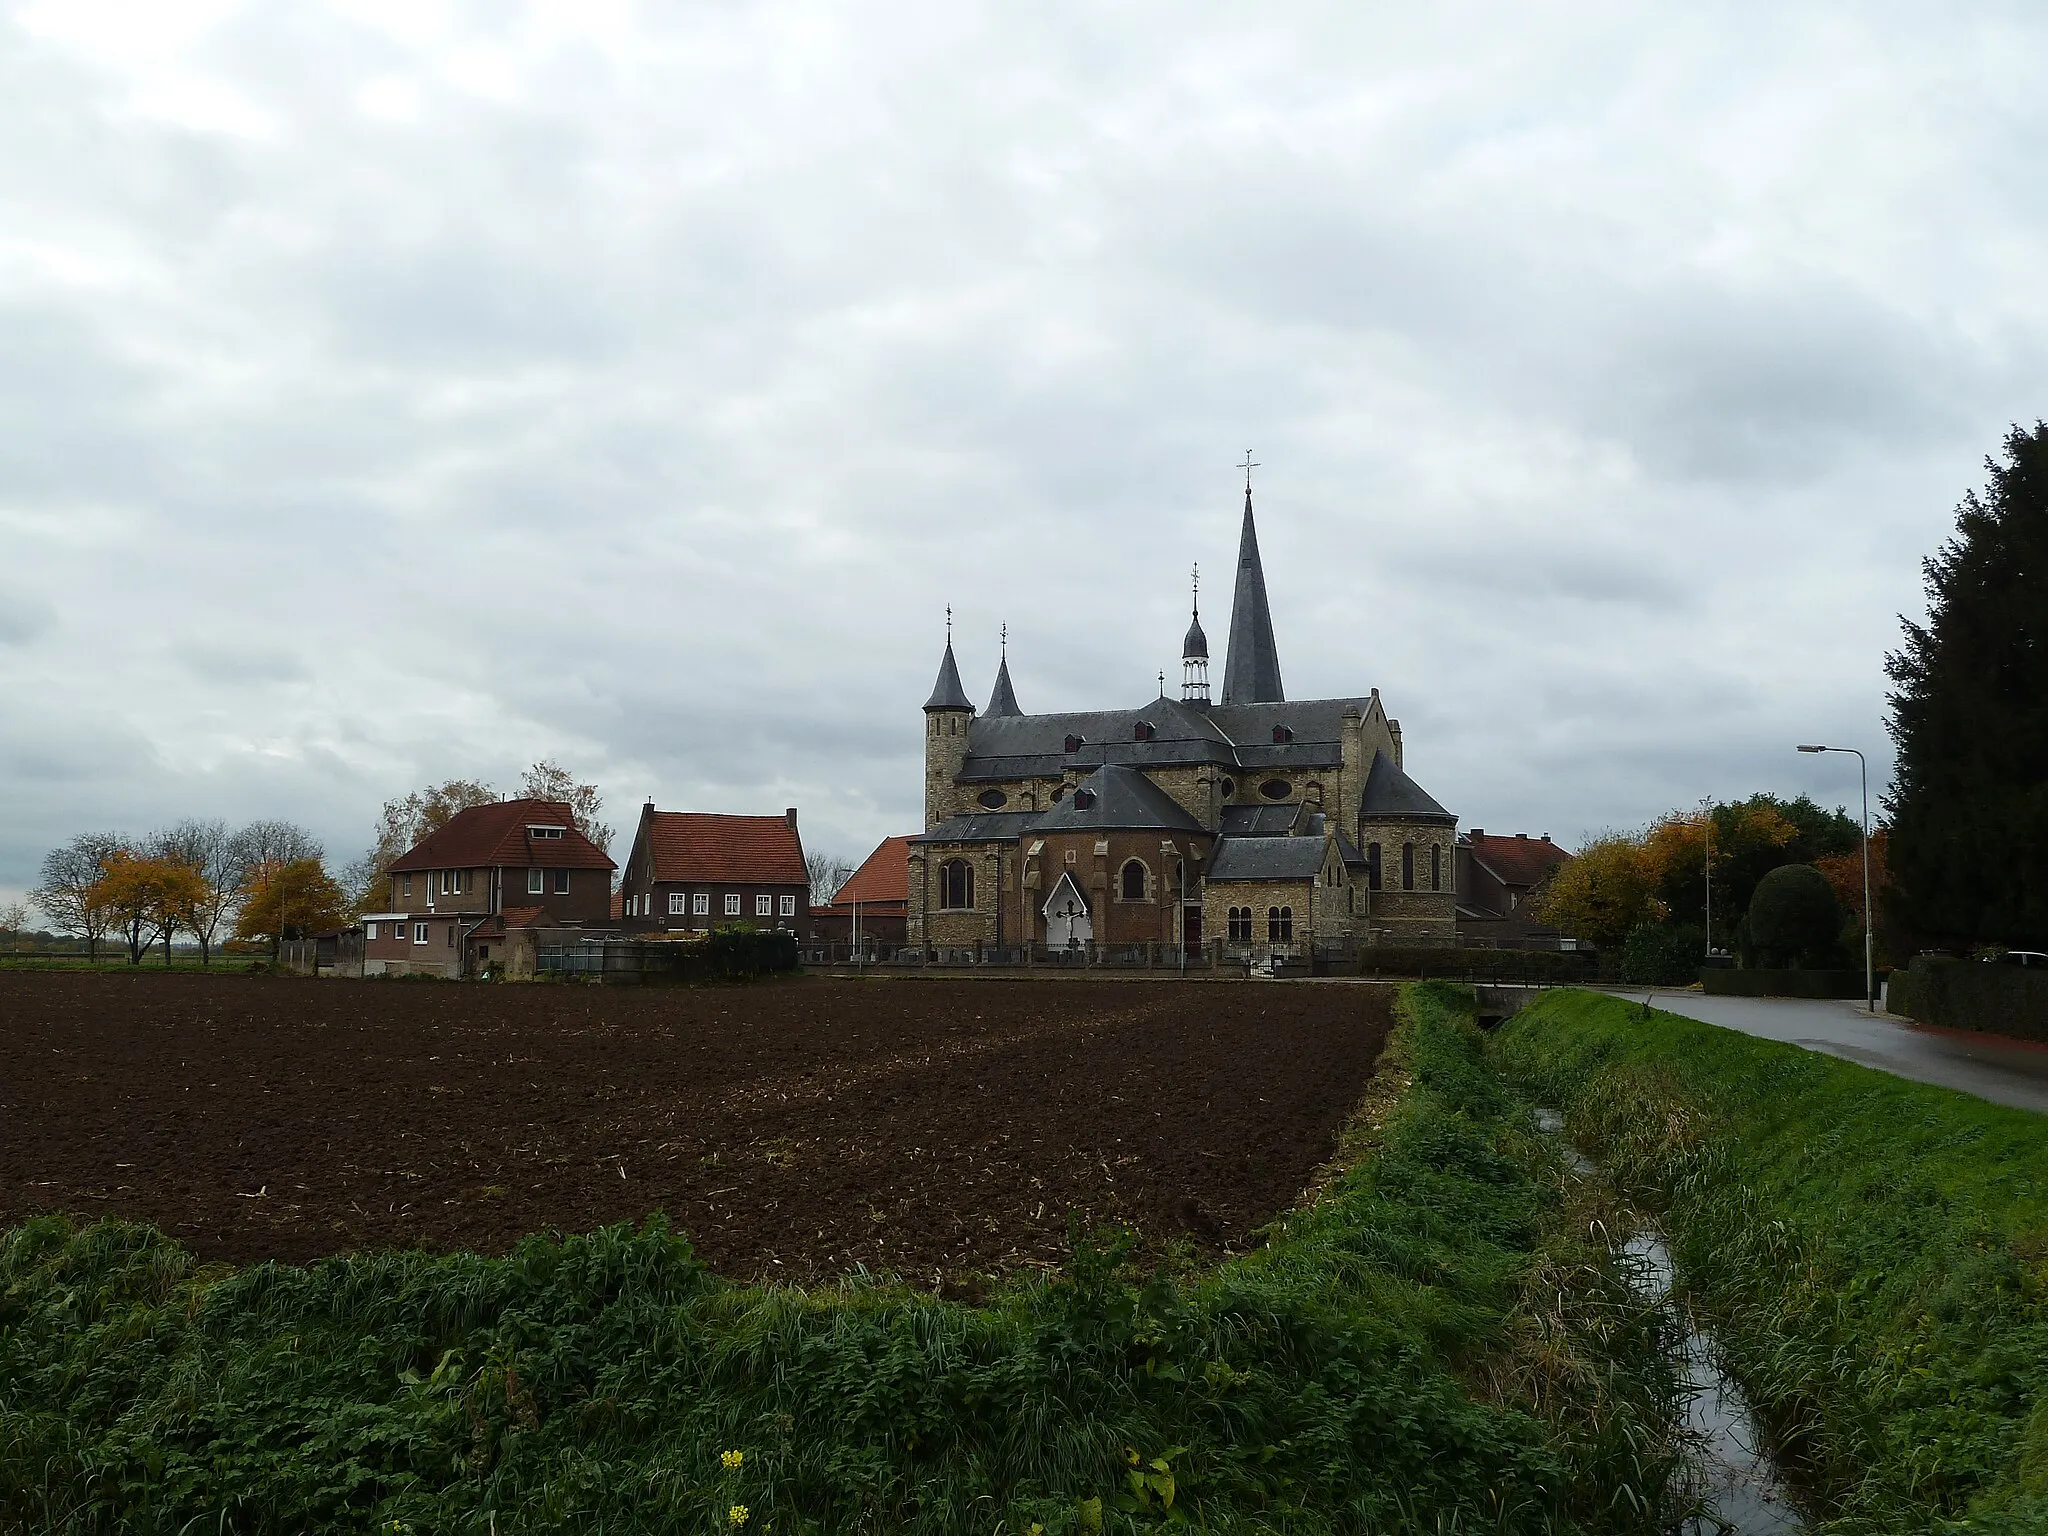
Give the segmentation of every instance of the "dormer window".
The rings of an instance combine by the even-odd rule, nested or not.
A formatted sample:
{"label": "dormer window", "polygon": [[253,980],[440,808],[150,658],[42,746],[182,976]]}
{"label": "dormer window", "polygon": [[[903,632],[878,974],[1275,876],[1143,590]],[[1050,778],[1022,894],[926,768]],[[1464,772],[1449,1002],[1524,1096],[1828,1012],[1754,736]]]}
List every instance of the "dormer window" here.
{"label": "dormer window", "polygon": [[1097,796],[1094,791],[1086,789],[1076,789],[1074,796],[1074,804],[1077,809],[1084,810],[1093,808],[1097,802]]}
{"label": "dormer window", "polygon": [[1064,739],[1064,750],[1068,755],[1077,752],[1087,742],[1084,736],[1069,734]]}
{"label": "dormer window", "polygon": [[1294,733],[1292,728],[1283,724],[1275,724],[1272,729],[1272,741],[1276,744],[1285,744],[1293,741]]}
{"label": "dormer window", "polygon": [[536,839],[551,839],[560,840],[564,835],[564,828],[558,825],[530,825],[526,828],[530,836]]}
{"label": "dormer window", "polygon": [[1135,723],[1134,728],[1134,740],[1139,741],[1150,741],[1156,737],[1156,727],[1150,723],[1142,720]]}

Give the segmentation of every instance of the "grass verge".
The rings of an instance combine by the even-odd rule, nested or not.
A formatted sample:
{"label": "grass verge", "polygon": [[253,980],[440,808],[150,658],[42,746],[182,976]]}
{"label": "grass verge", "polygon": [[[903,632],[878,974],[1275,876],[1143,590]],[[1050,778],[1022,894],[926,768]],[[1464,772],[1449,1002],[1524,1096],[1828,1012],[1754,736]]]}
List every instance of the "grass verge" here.
{"label": "grass verge", "polygon": [[1832,1059],[1591,993],[1553,993],[1507,1022],[1493,1055],[1512,1083],[1565,1111],[1572,1134],[1600,1157],[1623,1189],[1661,1214],[1684,1286],[1723,1344],[1729,1365],[1831,1516],[1824,1529],[1838,1533],[2048,1531],[2048,1119]]}
{"label": "grass verge", "polygon": [[1082,1240],[1062,1273],[1016,1280],[990,1305],[972,1308],[866,1278],[814,1293],[721,1283],[661,1223],[528,1241],[507,1259],[390,1254],[212,1272],[149,1228],[39,1219],[0,1240],[0,1527],[56,1531],[1098,1532],[1183,1525],[1212,1531],[1593,1533],[1657,1529],[1674,1511],[1670,1378],[1657,1329],[1610,1262],[1587,1191],[1484,1062],[1468,998],[1442,985],[1407,989],[1388,1061],[1329,1178],[1252,1253],[1210,1269],[1134,1271],[1127,1237]]}

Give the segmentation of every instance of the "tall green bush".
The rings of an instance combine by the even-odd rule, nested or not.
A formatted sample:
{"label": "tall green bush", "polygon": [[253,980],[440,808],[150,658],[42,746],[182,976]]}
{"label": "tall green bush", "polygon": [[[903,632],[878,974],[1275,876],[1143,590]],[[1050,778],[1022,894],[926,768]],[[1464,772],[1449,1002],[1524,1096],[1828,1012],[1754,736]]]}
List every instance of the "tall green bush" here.
{"label": "tall green bush", "polygon": [[1696,926],[1644,923],[1631,930],[1621,952],[1621,977],[1628,984],[1678,986],[1691,983],[1700,972],[1706,945],[1704,929]]}
{"label": "tall green bush", "polygon": [[1823,967],[1838,963],[1843,920],[1839,901],[1825,876],[1811,865],[1781,865],[1760,879],[1747,914],[1748,939],[1764,965]]}

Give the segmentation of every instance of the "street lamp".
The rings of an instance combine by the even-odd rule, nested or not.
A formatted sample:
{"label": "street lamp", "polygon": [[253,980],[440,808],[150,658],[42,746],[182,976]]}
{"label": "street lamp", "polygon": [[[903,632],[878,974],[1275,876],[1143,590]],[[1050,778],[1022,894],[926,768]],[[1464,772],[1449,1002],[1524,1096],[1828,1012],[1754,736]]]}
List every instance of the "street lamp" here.
{"label": "street lamp", "polygon": [[1867,783],[1867,765],[1863,753],[1858,749],[1818,745],[1798,745],[1797,750],[1802,753],[1815,754],[1831,752],[1852,754],[1858,757],[1862,799],[1862,864],[1864,895],[1864,941],[1866,980],[1866,1000],[1868,1011],[1875,1013],[1876,991],[1874,981],[1872,930],[1873,914],[1871,896],[1868,848],[1869,825]]}

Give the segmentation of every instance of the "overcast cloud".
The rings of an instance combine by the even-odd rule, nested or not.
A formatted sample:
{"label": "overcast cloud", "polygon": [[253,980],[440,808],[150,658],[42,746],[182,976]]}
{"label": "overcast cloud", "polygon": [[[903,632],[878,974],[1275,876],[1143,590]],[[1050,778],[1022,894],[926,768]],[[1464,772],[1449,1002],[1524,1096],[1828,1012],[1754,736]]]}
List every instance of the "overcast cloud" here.
{"label": "overcast cloud", "polygon": [[1026,709],[1128,705],[1174,676],[1191,562],[1211,570],[1210,634],[1223,635],[1241,492],[1232,464],[1250,444],[1283,673],[1294,697],[1380,692],[1404,725],[1409,769],[1468,825],[1578,837],[1702,797],[1766,789],[1855,804],[1854,767],[1790,752],[1808,738],[1865,746],[1884,778],[1882,655],[1920,604],[1919,569],[2009,423],[2048,413],[2048,178],[2042,175],[2048,16],[2038,4],[1037,6],[234,4],[0,5],[0,895],[25,887],[47,846],[83,828],[145,829],[186,814],[293,817],[351,858],[384,798],[453,775],[510,785],[542,754],[600,782],[621,828],[645,795],[670,808],[802,812],[810,845],[852,854],[919,818],[921,719],[951,600],[969,691],[987,697],[1002,621]]}

